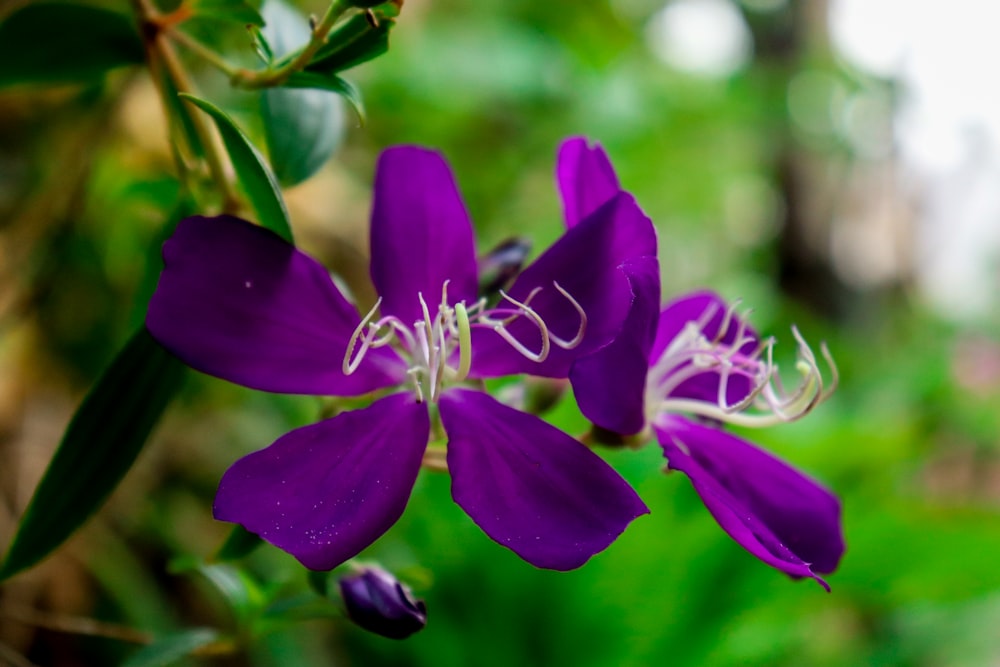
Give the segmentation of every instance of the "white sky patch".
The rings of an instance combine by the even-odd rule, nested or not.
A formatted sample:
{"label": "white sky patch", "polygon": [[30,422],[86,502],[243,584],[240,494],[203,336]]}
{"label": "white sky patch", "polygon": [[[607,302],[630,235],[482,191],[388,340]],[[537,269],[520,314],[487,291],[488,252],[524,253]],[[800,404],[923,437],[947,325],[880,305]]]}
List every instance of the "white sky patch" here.
{"label": "white sky patch", "polygon": [[996,67],[1000,60],[1000,40],[995,32],[1000,18],[1000,3],[968,0],[833,0],[830,6],[830,28],[835,47],[844,58],[865,72],[899,81],[902,92],[896,118],[895,138],[906,186],[915,194],[920,213],[916,228],[915,267],[921,292],[942,314],[962,320],[998,312],[996,295],[1000,294],[1000,86],[996,86]]}
{"label": "white sky patch", "polygon": [[647,41],[654,54],[667,65],[682,72],[712,78],[721,78],[731,75],[746,65],[751,54],[752,44],[749,30],[736,6],[728,0],[673,0],[652,16],[647,27]]}

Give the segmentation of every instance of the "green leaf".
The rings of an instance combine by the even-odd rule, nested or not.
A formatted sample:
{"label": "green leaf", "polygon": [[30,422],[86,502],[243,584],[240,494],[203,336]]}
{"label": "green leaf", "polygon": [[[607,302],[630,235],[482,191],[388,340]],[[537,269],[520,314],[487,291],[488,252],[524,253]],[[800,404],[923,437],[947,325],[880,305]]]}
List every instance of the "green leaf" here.
{"label": "green leaf", "polygon": [[365,117],[365,112],[362,98],[359,90],[348,81],[334,74],[323,74],[307,71],[293,73],[283,85],[288,88],[297,88],[314,89],[330,91],[341,95],[351,104],[363,124]]}
{"label": "green leaf", "polygon": [[263,17],[254,7],[244,0],[190,0],[190,5],[195,17],[211,18],[236,22],[256,26],[263,26],[265,22]]}
{"label": "green leaf", "polygon": [[248,531],[240,525],[235,525],[227,539],[215,556],[216,560],[223,561],[235,560],[244,557],[250,553],[263,543],[263,540],[257,535]]}
{"label": "green leaf", "polygon": [[88,394],[72,419],[23,517],[0,570],[0,581],[35,564],[59,546],[99,508],[131,467],[172,396],[180,388],[185,366],[165,350],[142,327],[129,341]]}
{"label": "green leaf", "polygon": [[[166,93],[164,97],[173,140],[171,144],[172,150],[181,150],[184,157],[204,158],[205,150],[191,115],[194,111],[187,105],[182,102],[172,78],[163,70],[157,69],[151,74],[160,78]],[[189,153],[183,153],[182,147],[186,147]]]}
{"label": "green leaf", "polygon": [[387,18],[380,19],[374,27],[364,14],[356,14],[329,33],[327,44],[318,51],[306,69],[310,71],[328,74],[334,74],[358,65],[385,53],[389,46],[389,33],[394,24],[394,20]]}
{"label": "green leaf", "polygon": [[[326,90],[293,90],[286,87],[264,90],[261,97],[261,113],[272,166],[280,182],[285,185],[293,185],[305,180],[316,172],[331,156],[341,144],[345,122],[342,101]],[[282,0],[268,0],[263,7],[263,14],[267,22],[263,34],[278,57],[284,56],[309,39],[310,29],[307,19],[299,11]]]}
{"label": "green leaf", "polygon": [[144,647],[133,654],[123,663],[121,667],[166,667],[189,655],[198,649],[219,640],[220,635],[217,631],[210,628],[195,628],[159,637],[154,643]]}
{"label": "green leaf", "polygon": [[331,583],[336,581],[332,571],[319,571],[307,570],[307,582],[310,588],[317,594],[324,598],[330,597]]}
{"label": "green leaf", "polygon": [[263,63],[270,68],[273,65],[275,58],[273,49],[261,29],[254,26],[250,26],[250,31],[253,47],[255,52]]}
{"label": "green leaf", "polygon": [[228,114],[209,102],[188,94],[181,94],[180,97],[192,103],[210,116],[215,121],[238,178],[256,213],[260,224],[276,233],[289,242],[293,242],[286,209],[277,180],[258,150]]}
{"label": "green leaf", "polygon": [[308,593],[304,593],[296,596],[277,601],[265,609],[261,617],[270,623],[279,622],[298,622],[316,619],[342,618],[344,614],[342,607],[324,598]]}
{"label": "green leaf", "polygon": [[269,601],[268,596],[259,583],[252,578],[250,574],[243,570],[228,564],[199,565],[196,570],[208,580],[223,597],[227,605],[231,609],[238,624],[244,627],[251,621],[259,616]]}
{"label": "green leaf", "polygon": [[65,3],[35,3],[25,5],[8,16],[0,26],[0,87],[25,83],[46,84],[91,82],[115,67],[144,63],[144,48],[135,26],[130,18],[119,13],[91,6]]}

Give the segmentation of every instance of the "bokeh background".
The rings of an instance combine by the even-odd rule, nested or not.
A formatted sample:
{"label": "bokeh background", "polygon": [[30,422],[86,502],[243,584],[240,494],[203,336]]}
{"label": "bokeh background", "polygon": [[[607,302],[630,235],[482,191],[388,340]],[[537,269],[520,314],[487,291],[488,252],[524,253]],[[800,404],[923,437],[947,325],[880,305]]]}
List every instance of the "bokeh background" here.
{"label": "bokeh background", "polygon": [[[745,434],[828,484],[842,497],[848,551],[826,594],[816,583],[792,581],[748,556],[715,525],[684,477],[664,474],[658,448],[603,452],[653,510],[583,568],[567,574],[536,570],[485,537],[450,500],[447,476],[424,472],[402,521],[363,555],[392,569],[428,602],[429,627],[404,643],[381,639],[336,618],[280,624],[235,655],[192,659],[190,664],[463,666],[556,665],[904,665],[918,667],[1000,665],[1000,273],[1000,100],[992,67],[1000,56],[993,28],[1000,14],[990,3],[888,0],[591,0],[406,0],[388,54],[348,73],[364,94],[368,118],[362,127],[348,109],[339,115],[342,146],[318,175],[285,193],[300,244],[363,290],[372,168],[381,147],[410,142],[435,146],[450,158],[485,249],[515,234],[544,249],[562,230],[552,171],[560,139],[582,133],[605,145],[623,182],[657,224],[665,295],[708,287],[753,309],[752,323],[792,353],[790,326],[796,323],[810,342],[827,341],[841,369],[841,389],[804,421]],[[159,103],[144,72],[117,72],[99,86],[0,92],[0,546],[6,544],[76,404],[139,320],[150,288],[144,269],[157,255],[178,191]],[[244,561],[247,581],[227,591],[176,564],[213,553],[229,532],[209,514],[215,486],[227,464],[319,414],[316,399],[265,395],[192,373],[142,457],[103,511],[54,556],[0,588],[0,664],[115,665],[134,652],[134,643],[57,629],[84,620],[160,633],[196,625],[233,628],[238,596],[307,590],[305,573],[290,557],[264,546]],[[253,128],[254,97],[232,95],[216,75],[198,70],[199,86]],[[587,427],[569,399],[546,417],[573,434]]]}

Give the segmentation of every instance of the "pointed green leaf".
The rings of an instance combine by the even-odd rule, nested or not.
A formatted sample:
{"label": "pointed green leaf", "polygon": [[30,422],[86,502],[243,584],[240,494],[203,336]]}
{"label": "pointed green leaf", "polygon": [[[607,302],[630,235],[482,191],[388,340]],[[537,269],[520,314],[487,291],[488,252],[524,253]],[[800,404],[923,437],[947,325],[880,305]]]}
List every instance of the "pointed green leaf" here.
{"label": "pointed green leaf", "polygon": [[209,628],[194,628],[160,637],[155,641],[134,653],[123,663],[121,667],[167,667],[172,664],[200,649],[218,640],[220,636],[216,630]]}
{"label": "pointed green leaf", "polygon": [[209,102],[188,94],[181,94],[182,98],[192,103],[206,113],[215,121],[238,178],[253,208],[257,214],[259,223],[291,243],[292,235],[288,220],[288,215],[277,180],[258,150],[228,114]]}
{"label": "pointed green leaf", "polygon": [[0,569],[0,581],[35,564],[60,545],[100,507],[132,465],[169,401],[181,384],[185,366],[161,347],[143,328],[132,337],[88,394],[72,419],[57,450],[31,500]]}
{"label": "pointed green leaf", "polygon": [[44,84],[89,82],[98,78],[110,69],[144,62],[144,48],[132,19],[117,12],[86,5],[53,2],[26,4],[8,16],[0,25],[0,87],[24,83]]}
{"label": "pointed green leaf", "polygon": [[[293,185],[305,180],[318,170],[341,144],[345,122],[342,102],[333,94],[324,90],[292,90],[288,88],[273,88],[261,92],[261,113],[272,166],[280,182],[285,185]],[[278,57],[282,57],[309,40],[310,32],[308,21],[302,13],[282,0],[268,0],[263,7],[262,12],[267,22],[263,33]]]}
{"label": "pointed green leaf", "polygon": [[266,37],[261,29],[254,26],[249,26],[253,47],[255,52],[263,63],[269,67],[273,65],[275,58],[273,49]]}
{"label": "pointed green leaf", "polygon": [[340,72],[363,63],[385,53],[389,46],[389,33],[394,24],[392,18],[380,18],[376,25],[372,25],[364,14],[356,14],[329,33],[326,45],[319,50],[306,68],[310,71],[331,74]]}

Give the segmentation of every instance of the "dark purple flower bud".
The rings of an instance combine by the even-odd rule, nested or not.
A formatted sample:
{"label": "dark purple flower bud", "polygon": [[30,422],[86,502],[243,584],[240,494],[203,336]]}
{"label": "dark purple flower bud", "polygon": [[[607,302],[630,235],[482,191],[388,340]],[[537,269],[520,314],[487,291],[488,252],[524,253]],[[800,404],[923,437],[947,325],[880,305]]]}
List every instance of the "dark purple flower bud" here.
{"label": "dark purple flower bud", "polygon": [[367,567],[359,572],[342,578],[339,583],[348,616],[354,623],[368,631],[393,639],[403,639],[422,629],[426,624],[426,607],[423,601],[414,598],[410,589],[402,584],[391,573],[376,567]]}
{"label": "dark purple flower bud", "polygon": [[531,244],[529,240],[517,237],[512,237],[503,241],[479,258],[478,263],[480,278],[480,295],[491,295],[499,290],[509,287],[520,271],[531,249]]}

